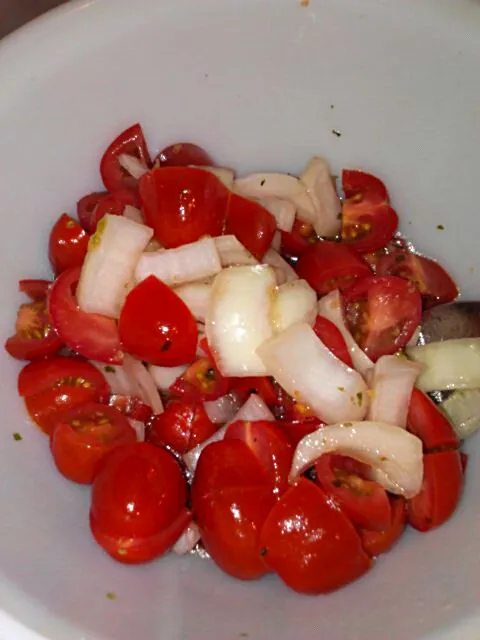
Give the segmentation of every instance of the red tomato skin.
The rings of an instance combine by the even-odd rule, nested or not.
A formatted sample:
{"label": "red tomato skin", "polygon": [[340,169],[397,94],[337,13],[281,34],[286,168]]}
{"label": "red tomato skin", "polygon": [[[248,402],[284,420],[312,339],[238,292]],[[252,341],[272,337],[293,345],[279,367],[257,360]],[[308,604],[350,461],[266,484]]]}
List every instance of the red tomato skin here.
{"label": "red tomato skin", "polygon": [[342,334],[335,324],[326,318],[318,315],[313,328],[316,335],[333,354],[346,365],[353,368],[352,357]]}
{"label": "red tomato skin", "polygon": [[65,271],[58,277],[51,287],[48,299],[48,309],[53,325],[63,342],[67,347],[88,359],[111,364],[122,364],[123,358],[116,322],[112,319],[96,314],[86,313],[78,308],[73,291],[79,281],[81,268],[72,268]]}
{"label": "red tomato skin", "polygon": [[319,242],[319,238],[311,224],[303,222],[296,218],[291,232],[281,231],[281,245],[280,250],[281,254],[290,257],[298,258],[300,256],[313,244]]}
{"label": "red tomato skin", "polygon": [[278,496],[284,493],[288,486],[288,477],[292,462],[294,450],[287,437],[281,429],[275,422],[263,421],[236,421],[228,427],[224,436],[225,440],[234,439],[244,442],[255,455],[267,473],[274,488],[274,493]]}
{"label": "red tomato skin", "polygon": [[140,179],[140,195],[146,223],[154,229],[156,238],[165,248],[172,248],[196,241],[206,235],[216,236],[221,235],[224,229],[229,196],[229,191],[215,175],[202,169],[187,167],[170,167],[151,171]]}
{"label": "red tomato skin", "polygon": [[398,228],[399,223],[398,216],[395,210],[387,204],[380,204],[372,205],[368,203],[362,204],[354,204],[348,201],[343,205],[342,216],[342,242],[346,244],[360,253],[367,253],[374,252],[382,248],[391,241]]}
{"label": "red tomato skin", "polygon": [[408,521],[411,526],[421,532],[426,532],[443,524],[453,515],[459,503],[462,494],[464,479],[461,457],[459,451],[441,451],[443,452],[428,453],[424,454],[424,476],[422,488],[419,494],[408,501]]}
{"label": "red tomato skin", "polygon": [[278,574],[287,586],[300,593],[313,594],[328,593],[349,583],[363,575],[370,567],[372,562],[362,548],[359,536],[346,516],[331,502],[320,488],[304,477],[288,490],[270,512],[259,537],[265,563]]}
{"label": "red tomato skin", "polygon": [[145,423],[152,418],[152,408],[146,404],[136,396],[130,396],[119,394],[111,394],[103,401],[109,406],[114,408],[128,418]]}
{"label": "red tomato skin", "polygon": [[98,397],[106,397],[109,392],[109,387],[102,373],[90,363],[79,358],[62,356],[54,356],[42,361],[30,363],[21,369],[18,379],[17,389],[20,396],[30,396],[57,386],[60,381],[66,378],[79,378],[87,382],[86,386],[80,384],[76,386],[94,390]]}
{"label": "red tomato skin", "polygon": [[434,449],[457,449],[460,445],[460,441],[453,428],[445,415],[439,410],[435,404],[428,396],[415,387],[412,392],[407,419],[407,427],[409,431],[421,439],[424,445],[424,449],[428,452]]}
{"label": "red tomato skin", "polygon": [[[116,446],[136,442],[136,434],[125,417],[116,410],[104,405],[92,403],[73,408],[67,413],[62,415],[52,430],[50,445],[55,464],[59,472],[68,479],[79,484],[91,484],[101,460]],[[75,421],[88,420],[88,418],[98,412],[111,422],[105,428],[99,425],[83,433],[81,427],[75,428]]]}
{"label": "red tomato skin", "polygon": [[232,192],[229,199],[225,233],[235,235],[238,239],[257,260],[261,261],[271,244],[277,227],[275,219],[272,214],[259,204]]}
{"label": "red tomato skin", "polygon": [[94,233],[96,224],[94,224],[95,212],[97,206],[102,199],[109,195],[107,191],[101,192],[93,192],[86,195],[77,201],[77,217],[81,225],[88,233]]}
{"label": "red tomato skin", "polygon": [[359,204],[367,204],[372,205],[388,203],[389,199],[388,193],[384,184],[380,179],[373,175],[360,170],[344,169],[342,172],[342,186],[346,199],[352,203]]}
{"label": "red tomato skin", "polygon": [[214,166],[214,162],[208,153],[201,147],[195,144],[187,142],[175,143],[164,148],[157,156],[154,162],[154,168],[163,167],[186,166],[192,165],[197,166]]}
{"label": "red tomato skin", "polygon": [[296,447],[301,440],[306,436],[325,425],[319,420],[315,418],[302,422],[298,421],[278,420],[278,426],[282,429],[293,448]]}
{"label": "red tomato skin", "polygon": [[400,538],[405,530],[407,517],[406,508],[406,503],[403,497],[390,498],[391,506],[391,521],[388,527],[382,531],[378,531],[362,529],[359,532],[362,542],[363,548],[369,556],[374,558],[389,551],[396,543]]}
{"label": "red tomato skin", "polygon": [[94,481],[92,491],[91,515],[99,531],[112,537],[141,539],[156,536],[171,525],[185,506],[187,495],[187,484],[181,469],[174,457],[166,450],[147,443],[136,443],[117,446],[100,462]]}
{"label": "red tomato skin", "polygon": [[151,163],[150,157],[141,126],[137,123],[124,131],[109,145],[102,158],[100,164],[100,171],[103,182],[107,190],[113,192],[122,189],[136,189],[138,180],[124,171],[118,161],[119,154],[126,154],[133,155],[143,163],[146,168],[150,167]]}
{"label": "red tomato skin", "polygon": [[215,400],[225,395],[229,392],[229,380],[223,376],[217,368],[213,358],[208,356],[199,358],[180,376],[175,381],[169,388],[170,393],[183,399],[192,402],[208,401]]}
{"label": "red tomato skin", "polygon": [[202,403],[179,400],[172,400],[167,405],[164,412],[154,417],[147,426],[146,433],[146,440],[157,446],[168,446],[178,454],[183,455],[198,444],[202,443],[215,433],[217,429],[208,417]]}
{"label": "red tomato skin", "polygon": [[[63,343],[55,330],[52,326],[46,305],[46,299],[32,297],[32,302],[20,305],[17,314],[15,333],[6,340],[4,344],[5,349],[10,356],[20,360],[36,360],[53,355],[61,349]],[[33,292],[36,297],[38,292]]]}
{"label": "red tomato skin", "polygon": [[123,349],[139,359],[159,366],[175,366],[192,362],[195,358],[198,335],[195,319],[186,305],[170,288],[154,276],[149,276],[138,284],[127,296],[121,311],[118,327],[119,334]]}
{"label": "red tomato skin", "polygon": [[272,407],[278,403],[278,396],[276,388],[272,381],[269,377],[264,376],[262,377],[229,378],[230,384],[230,391],[235,393],[241,402],[244,403],[252,393],[260,396],[267,406]]}
{"label": "red tomato skin", "polygon": [[95,541],[114,559],[124,564],[140,564],[154,560],[167,552],[176,542],[192,521],[192,513],[185,508],[180,511],[178,516],[164,529],[156,534],[142,538],[136,537],[109,535],[99,525],[90,511],[90,528]]}
{"label": "red tomato skin", "polygon": [[128,205],[139,208],[140,204],[138,193],[131,189],[121,189],[111,193],[105,193],[98,199],[94,207],[90,208],[90,212],[84,215],[84,221],[83,225],[90,233],[94,233],[100,220],[107,214],[114,215],[123,215],[126,206]]}
{"label": "red tomato skin", "polygon": [[214,561],[223,571],[232,576],[244,580],[252,580],[260,578],[269,571],[262,558],[259,539],[262,526],[275,503],[275,497],[269,488],[247,487],[223,488],[193,503],[196,520],[201,532],[203,545]]}
{"label": "red tomato skin", "polygon": [[53,269],[57,275],[70,268],[81,267],[84,261],[87,252],[89,240],[89,236],[79,223],[65,213],[63,213],[52,228],[49,239],[49,259]]}
{"label": "red tomato skin", "polygon": [[371,275],[371,271],[367,263],[351,248],[344,244],[328,241],[323,241],[312,245],[300,258],[296,267],[299,277],[305,279],[320,297],[335,289],[343,290],[346,286],[350,286],[354,281],[365,276]]}
{"label": "red tomato skin", "polygon": [[28,296],[31,300],[36,301],[42,300],[46,298],[51,284],[51,281],[39,279],[24,279],[19,281],[18,286],[19,292],[23,293]]}

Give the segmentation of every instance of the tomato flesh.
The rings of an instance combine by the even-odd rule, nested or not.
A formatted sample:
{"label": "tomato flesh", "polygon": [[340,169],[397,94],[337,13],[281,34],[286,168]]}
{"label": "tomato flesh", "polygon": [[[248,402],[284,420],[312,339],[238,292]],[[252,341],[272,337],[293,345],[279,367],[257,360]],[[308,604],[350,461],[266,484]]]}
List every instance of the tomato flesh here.
{"label": "tomato flesh", "polygon": [[94,222],[96,209],[98,204],[104,197],[108,195],[108,192],[105,191],[101,192],[92,192],[82,197],[77,203],[77,216],[81,225],[87,232],[92,233],[95,231],[95,226]]}
{"label": "tomato flesh", "polygon": [[197,360],[170,386],[169,391],[174,395],[181,397],[186,400],[195,401],[203,400],[208,401],[217,399],[227,394],[229,390],[229,382],[227,378],[223,377],[217,368],[212,357],[204,357]]}
{"label": "tomato flesh", "polygon": [[391,509],[391,520],[388,526],[382,531],[362,529],[359,532],[362,542],[363,548],[370,557],[376,557],[389,551],[400,538],[404,532],[407,518],[406,509],[406,504],[404,498],[398,496],[396,497],[390,497]]}
{"label": "tomato flesh", "polygon": [[122,189],[135,189],[139,181],[123,169],[119,162],[118,157],[122,154],[130,155],[139,160],[146,169],[150,167],[151,163],[150,157],[141,126],[138,123],[133,125],[124,131],[109,145],[102,158],[100,164],[100,171],[103,182],[107,190],[113,192]]}
{"label": "tomato flesh", "polygon": [[422,440],[424,447],[427,452],[435,449],[457,449],[460,445],[460,441],[453,428],[444,413],[438,409],[434,402],[425,394],[417,388],[414,388],[411,396],[407,419],[407,429]]}
{"label": "tomato flesh", "polygon": [[340,360],[353,369],[353,365],[351,355],[344,338],[342,334],[335,324],[326,318],[321,316],[317,316],[313,328],[316,335],[333,354]]}
{"label": "tomato flesh", "polygon": [[280,250],[283,255],[292,258],[297,258],[307,251],[310,246],[318,242],[319,238],[312,225],[295,218],[294,224],[291,232],[281,231],[281,243]]}
{"label": "tomato flesh", "polygon": [[276,386],[269,377],[264,376],[261,377],[230,378],[230,391],[234,392],[241,402],[244,403],[252,393],[261,397],[264,402],[270,407],[272,407],[278,403],[278,394]]}
{"label": "tomato flesh", "polygon": [[69,268],[81,267],[84,261],[87,252],[89,240],[89,236],[79,223],[66,214],[62,214],[53,227],[49,239],[49,259],[53,269],[57,275]]}
{"label": "tomato flesh", "polygon": [[373,175],[360,170],[353,170],[345,169],[342,173],[342,187],[345,194],[346,201],[352,204],[361,204],[374,205],[388,203],[389,199],[387,190],[384,184],[380,179]]}
{"label": "tomato flesh", "polygon": [[392,239],[398,228],[399,221],[398,216],[394,209],[387,204],[353,204],[347,201],[342,208],[342,241],[360,253],[367,253],[376,251],[382,248]]}
{"label": "tomato flesh", "polygon": [[82,213],[80,218],[80,211],[78,214],[83,227],[90,233],[94,233],[100,220],[107,214],[114,215],[123,215],[127,205],[139,208],[140,204],[138,193],[131,189],[120,189],[111,194],[107,193],[98,193],[87,196],[88,200],[84,203],[80,200],[78,207],[82,202]]}
{"label": "tomato flesh", "polygon": [[271,244],[277,227],[276,221],[272,214],[259,204],[253,201],[232,192],[229,199],[225,233],[235,235],[238,239],[257,260],[261,261]]}

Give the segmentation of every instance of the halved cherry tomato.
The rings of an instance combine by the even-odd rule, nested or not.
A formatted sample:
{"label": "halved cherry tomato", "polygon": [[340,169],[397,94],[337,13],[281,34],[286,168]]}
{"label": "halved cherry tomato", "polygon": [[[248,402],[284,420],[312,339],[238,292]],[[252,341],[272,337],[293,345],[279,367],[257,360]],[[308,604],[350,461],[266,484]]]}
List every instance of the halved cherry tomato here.
{"label": "halved cherry tomato", "polygon": [[388,552],[399,539],[405,530],[407,516],[406,511],[406,504],[404,498],[398,496],[394,497],[390,497],[391,511],[391,520],[389,525],[382,531],[369,530],[363,529],[359,531],[364,550],[371,557],[375,557],[384,553]]}
{"label": "halved cherry tomato", "polygon": [[326,318],[321,316],[317,316],[313,329],[317,336],[334,355],[348,366],[353,368],[352,358],[349,350],[341,332],[331,321]]}
{"label": "halved cherry tomato", "polygon": [[170,145],[164,148],[157,156],[154,162],[154,167],[190,166],[188,165],[203,166],[214,166],[214,162],[208,153],[201,147],[192,143],[181,142]]}
{"label": "halved cherry tomato", "polygon": [[293,422],[315,422],[315,424],[319,424],[320,422],[311,408],[297,401],[279,386],[277,388],[277,398],[275,406],[271,408],[277,420]]}
{"label": "halved cherry tomato", "polygon": [[322,241],[313,245],[303,253],[298,262],[296,270],[300,278],[305,279],[320,296],[325,294],[335,289],[343,290],[360,278],[371,275],[371,271],[367,263],[351,248],[343,244],[329,241]]}
{"label": "halved cherry tomato", "polygon": [[34,422],[40,426],[43,431],[49,434],[61,413],[76,406],[91,402],[100,402],[108,396],[109,388],[104,376],[91,364],[82,360],[71,357],[53,357],[33,362],[24,367],[18,377],[18,391],[20,396],[24,397],[27,409]]}
{"label": "halved cherry tomato", "polygon": [[435,449],[457,449],[460,445],[460,441],[453,428],[444,413],[438,409],[434,402],[425,394],[417,388],[414,388],[411,396],[407,420],[407,429],[422,440],[424,447],[427,452]]}
{"label": "halved cherry tomato", "polygon": [[230,378],[230,391],[235,393],[236,395],[242,403],[246,401],[251,394],[258,394],[269,407],[275,406],[278,402],[278,391],[271,378],[264,376],[259,377]]}
{"label": "halved cherry tomato", "polygon": [[320,457],[315,464],[317,482],[326,494],[336,501],[355,526],[369,530],[382,531],[389,527],[391,520],[391,510],[388,496],[384,488],[376,482],[368,479],[370,470],[368,466],[350,458],[333,454],[328,454]]}
{"label": "halved cherry tomato", "polygon": [[[78,215],[83,227],[90,233],[94,233],[98,223],[106,214],[117,215],[123,215],[126,206],[128,205],[139,208],[140,204],[139,196],[137,192],[131,189],[120,189],[111,194],[106,192],[90,194],[84,198],[85,202],[79,201],[78,205],[79,209]],[[80,214],[80,203],[82,207]]]}
{"label": "halved cherry tomato", "polygon": [[[180,535],[177,519],[181,517],[183,526],[189,522],[185,509],[187,494],[187,485],[180,466],[169,452],[148,443],[137,443],[118,446],[102,460],[93,483],[90,517],[91,530],[98,543],[116,559],[126,562],[144,562],[159,556],[169,548]],[[171,532],[171,526],[175,529],[176,538],[165,533]]]}
{"label": "halved cherry tomato", "polygon": [[63,213],[54,225],[50,234],[49,243],[49,259],[53,269],[57,275],[69,268],[81,267],[88,249],[89,236],[79,223],[65,213]]}
{"label": "halved cherry tomato", "polygon": [[318,243],[319,239],[312,225],[295,218],[294,224],[291,232],[281,231],[281,245],[280,250],[282,254],[291,257],[299,257],[313,244]]}
{"label": "halved cherry tomato", "polygon": [[421,297],[414,285],[406,280],[392,276],[379,277],[371,276],[362,279],[343,292],[344,309],[346,322],[356,341],[366,354],[375,362],[380,356],[394,353],[405,346],[420,323],[422,312]]}
{"label": "halved cherry tomato", "polygon": [[172,400],[167,405],[164,412],[154,417],[147,426],[146,433],[146,440],[158,446],[167,446],[173,449],[177,454],[183,454],[190,450],[198,444],[203,442],[216,432],[217,428],[208,417],[202,403],[180,400]]}
{"label": "halved cherry tomato", "polygon": [[101,192],[93,192],[86,195],[77,201],[77,217],[82,227],[89,233],[93,233],[95,229],[95,225],[93,223],[96,207],[103,198],[109,195],[107,191]]}
{"label": "halved cherry tomato", "polygon": [[459,451],[442,451],[444,452],[426,453],[423,458],[424,468],[423,484],[420,493],[408,501],[408,521],[411,526],[422,532],[428,531],[446,522],[453,514],[458,505],[462,494],[464,478],[461,459]]}
{"label": "halved cherry tomato", "polygon": [[18,309],[14,335],[10,336],[5,343],[5,350],[14,358],[22,360],[34,360],[46,357],[57,353],[63,345],[62,341],[53,327],[47,310],[46,297],[50,282],[42,280],[21,280],[19,284],[19,289],[31,298],[32,302],[23,304]]}
{"label": "halved cherry tomato", "polygon": [[276,221],[272,214],[256,202],[243,197],[232,192],[229,199],[225,231],[226,234],[233,234],[247,249],[254,257],[261,261],[264,255],[271,245],[277,226]]}
{"label": "halved cherry tomato", "polygon": [[135,396],[131,396],[120,394],[111,394],[105,402],[109,406],[114,408],[128,418],[142,422],[147,422],[152,416],[152,409],[139,398]]}
{"label": "halved cherry tomato", "polygon": [[351,204],[360,204],[375,205],[388,203],[389,199],[387,190],[382,181],[373,175],[360,170],[352,170],[346,169],[342,171],[342,187],[347,201]]}
{"label": "halved cherry tomato", "polygon": [[259,538],[262,527],[276,501],[269,487],[226,487],[213,494],[207,495],[194,503],[195,517],[201,532],[203,544],[215,563],[225,572],[234,577],[245,580],[258,579],[269,571],[262,558]]}
{"label": "halved cherry tomato", "polygon": [[377,274],[381,276],[386,275],[394,275],[411,281],[418,289],[422,296],[424,307],[428,308],[453,301],[458,295],[458,288],[446,271],[436,261],[402,250],[397,250],[383,256],[379,261],[377,267]]}
{"label": "halved cherry tomato", "polygon": [[270,512],[263,527],[260,537],[263,558],[266,564],[272,568],[289,587],[298,592],[314,594],[330,592],[347,584],[358,578],[370,568],[372,562],[362,548],[359,536],[348,519],[317,485],[302,477],[297,483],[288,490]]}
{"label": "halved cherry tomato", "polygon": [[136,442],[136,435],[127,419],[118,411],[110,407],[95,403],[88,403],[72,408],[68,413],[63,413],[54,427],[51,436],[51,450],[56,467],[68,480],[87,485],[92,483],[100,461],[115,447],[124,444]]}
{"label": "halved cherry tomato", "polygon": [[293,448],[284,432],[275,422],[263,421],[236,421],[228,427],[224,436],[225,440],[233,439],[242,441],[247,445],[261,463],[272,483],[275,495],[281,495],[286,489],[288,485],[288,479],[293,457]]}
{"label": "halved cherry tomato", "polygon": [[195,358],[198,334],[196,322],[188,307],[172,289],[152,275],[141,282],[128,294],[121,311],[118,328],[121,342],[125,350],[139,359],[159,366],[175,366],[191,362]]}
{"label": "halved cherry tomato", "polygon": [[227,378],[223,377],[217,368],[212,358],[208,357],[202,357],[197,360],[170,386],[169,391],[173,394],[182,398],[187,401],[214,400],[228,393],[229,389],[229,382]]}
{"label": "halved cherry tomato", "polygon": [[151,171],[140,179],[140,195],[147,224],[154,229],[156,238],[165,248],[171,248],[195,241],[206,235],[217,236],[223,233],[229,196],[229,191],[218,178],[211,173],[202,169],[187,167],[169,167]]}
{"label": "halved cherry tomato", "polygon": [[394,209],[387,204],[379,204],[373,205],[369,203],[361,204],[353,204],[345,201],[342,212],[342,241],[360,253],[367,253],[377,251],[386,245],[393,237],[398,228],[398,216]]}
{"label": "halved cherry tomato", "polygon": [[313,432],[325,425],[318,418],[314,417],[303,421],[294,421],[281,420],[277,421],[278,427],[282,430],[293,447],[296,447],[303,438]]}
{"label": "halved cherry tomato", "polygon": [[53,325],[64,344],[72,350],[89,359],[112,364],[122,364],[123,358],[117,326],[114,320],[101,315],[84,312],[78,308],[74,295],[74,291],[80,277],[81,268],[73,268],[65,271],[56,279],[51,288],[48,300],[48,308]]}
{"label": "halved cherry tomato", "polygon": [[117,157],[122,154],[130,155],[136,158],[144,165],[147,170],[151,165],[150,157],[145,140],[142,128],[139,124],[134,124],[123,132],[109,145],[102,158],[100,164],[100,171],[103,182],[107,190],[112,192],[121,189],[133,189],[137,187],[138,180],[125,171],[120,164]]}

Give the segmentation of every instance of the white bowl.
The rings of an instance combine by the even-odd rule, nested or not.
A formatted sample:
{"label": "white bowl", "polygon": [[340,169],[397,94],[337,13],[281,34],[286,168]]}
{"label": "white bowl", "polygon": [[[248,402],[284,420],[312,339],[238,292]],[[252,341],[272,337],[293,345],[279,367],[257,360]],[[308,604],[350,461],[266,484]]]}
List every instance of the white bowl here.
{"label": "white bowl", "polygon": [[[313,0],[304,9],[297,0],[86,0],[66,7],[30,25],[0,44],[0,205],[2,210],[0,320],[2,339],[10,334],[18,301],[16,282],[20,277],[47,276],[46,245],[50,225],[63,210],[72,211],[79,196],[100,186],[97,165],[101,151],[116,132],[136,120],[142,121],[152,149],[179,139],[192,139],[209,148],[224,164],[246,169],[298,170],[310,154],[323,153],[335,168],[360,165],[386,178],[404,229],[424,252],[440,257],[458,278],[466,297],[480,297],[478,274],[480,131],[480,6],[475,0],[428,0],[418,3],[389,0]],[[0,508],[0,637],[4,639],[101,640],[225,640],[248,637],[252,640],[309,640],[317,635],[328,640],[417,640],[421,638],[476,640],[480,637],[480,466],[478,437],[466,445],[472,455],[465,498],[454,520],[427,536],[411,533],[363,579],[333,595],[317,598],[296,596],[272,577],[253,584],[234,581],[200,558],[166,558],[149,566],[124,567],[109,559],[92,541],[88,527],[88,492],[63,480],[52,467],[46,440],[28,421],[14,387],[19,364],[1,355]],[[13,441],[14,430],[22,432],[23,442]],[[114,602],[105,597],[110,590],[118,595]]]}

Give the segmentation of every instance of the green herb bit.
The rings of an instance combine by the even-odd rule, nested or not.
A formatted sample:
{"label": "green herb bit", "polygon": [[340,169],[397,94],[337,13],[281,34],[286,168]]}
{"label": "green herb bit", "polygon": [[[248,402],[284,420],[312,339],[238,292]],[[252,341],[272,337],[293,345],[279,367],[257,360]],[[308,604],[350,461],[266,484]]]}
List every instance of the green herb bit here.
{"label": "green herb bit", "polygon": [[116,600],[117,599],[117,595],[113,592],[107,592],[106,594],[106,598],[112,601]]}
{"label": "green herb bit", "polygon": [[107,373],[115,373],[115,371],[116,371],[114,367],[110,365],[108,365],[104,367],[104,371]]}
{"label": "green herb bit", "polygon": [[443,224],[438,224],[437,226],[437,230],[443,231],[445,228]]}
{"label": "green herb bit", "polygon": [[13,439],[16,441],[22,441],[23,439],[22,435],[20,433],[16,432],[14,432],[13,435]]}

